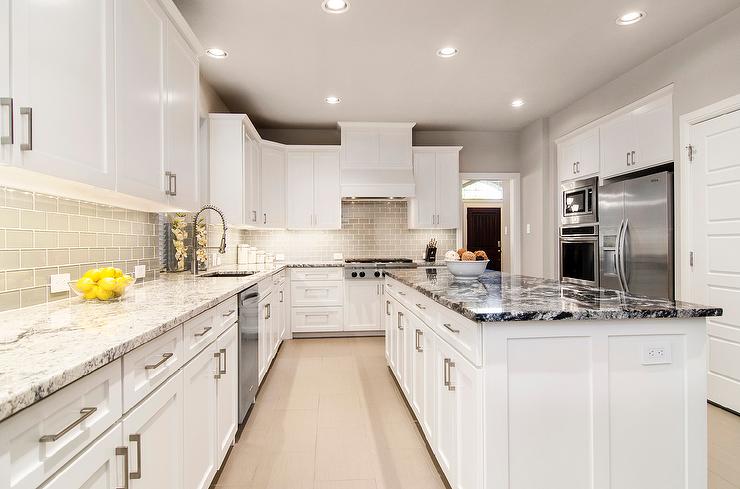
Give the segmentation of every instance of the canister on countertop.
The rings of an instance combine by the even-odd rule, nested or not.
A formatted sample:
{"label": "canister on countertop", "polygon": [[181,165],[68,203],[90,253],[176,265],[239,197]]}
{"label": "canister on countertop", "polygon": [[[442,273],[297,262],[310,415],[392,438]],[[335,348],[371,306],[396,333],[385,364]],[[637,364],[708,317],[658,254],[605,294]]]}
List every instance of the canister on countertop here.
{"label": "canister on countertop", "polygon": [[257,264],[264,264],[265,262],[265,257],[266,253],[263,251],[261,250],[256,252],[256,260]]}
{"label": "canister on countertop", "polygon": [[249,254],[250,246],[247,244],[237,244],[237,264],[245,264],[249,263]]}
{"label": "canister on countertop", "polygon": [[250,247],[249,250],[249,254],[248,263],[253,264],[257,263],[257,248],[255,247]]}

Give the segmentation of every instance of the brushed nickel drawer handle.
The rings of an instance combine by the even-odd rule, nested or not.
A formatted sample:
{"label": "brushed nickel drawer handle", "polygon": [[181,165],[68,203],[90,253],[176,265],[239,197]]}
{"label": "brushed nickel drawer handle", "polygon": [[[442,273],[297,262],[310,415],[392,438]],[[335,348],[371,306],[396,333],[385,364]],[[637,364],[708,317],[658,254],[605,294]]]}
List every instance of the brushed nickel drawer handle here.
{"label": "brushed nickel drawer handle", "polygon": [[27,124],[26,128],[27,134],[27,142],[21,143],[20,148],[21,151],[29,151],[33,149],[33,136],[32,131],[33,127],[32,118],[32,107],[20,107],[19,112],[22,115],[27,115]]}
{"label": "brushed nickel drawer handle", "polygon": [[174,354],[169,352],[167,353],[162,354],[162,357],[157,363],[153,364],[149,364],[145,365],[145,369],[148,370],[152,370],[157,368],[163,364],[169,359],[174,356]]}
{"label": "brushed nickel drawer handle", "polygon": [[39,438],[39,442],[45,443],[46,442],[55,442],[74,428],[82,423],[86,419],[98,410],[96,407],[86,407],[81,409],[80,410],[80,417],[67,426],[57,433],[53,435],[45,435]]}
{"label": "brushed nickel drawer handle", "polygon": [[449,378],[449,371],[448,367],[449,365],[450,359],[446,358],[444,358],[443,377],[443,383],[445,387],[448,387],[450,383]]}
{"label": "brushed nickel drawer handle", "polygon": [[7,125],[8,129],[8,135],[0,135],[0,144],[13,144],[14,140],[13,129],[13,98],[6,97],[2,97],[0,100],[0,107],[8,107],[9,112]]}
{"label": "brushed nickel drawer handle", "polygon": [[423,336],[423,331],[422,331],[418,329],[414,331],[416,336],[415,339],[415,348],[417,352],[423,352],[423,349],[419,343],[420,337],[421,336]]}
{"label": "brushed nickel drawer handle", "polygon": [[[141,479],[142,475],[141,466],[141,434],[133,434],[129,436],[129,442],[135,442],[137,447],[136,451],[137,457],[137,470],[130,472],[129,479]],[[127,472],[129,467],[126,467]]]}
{"label": "brushed nickel drawer handle", "polygon": [[122,487],[116,489],[129,489],[129,485],[128,468],[129,464],[128,449],[127,447],[116,447],[115,452],[116,456],[123,456],[123,468],[124,466],[123,476],[124,478]]}
{"label": "brushed nickel drawer handle", "polygon": [[218,351],[220,352],[216,352],[212,355],[218,360],[218,364],[217,373],[213,375],[215,379],[220,379],[222,374],[221,367],[221,353],[223,350]]}
{"label": "brushed nickel drawer handle", "polygon": [[461,332],[459,331],[461,330],[452,328],[451,324],[447,323],[442,324],[445,328],[453,333],[458,334]]}
{"label": "brushed nickel drawer handle", "polygon": [[451,378],[451,369],[455,367],[455,363],[450,359],[447,364],[448,371],[448,375],[447,376],[448,382],[447,386],[449,391],[455,391],[455,387],[452,383]]}
{"label": "brushed nickel drawer handle", "polygon": [[205,335],[211,330],[212,330],[212,326],[206,326],[202,331],[198,333],[194,333],[193,337],[201,337]]}
{"label": "brushed nickel drawer handle", "polygon": [[418,308],[422,310],[426,310],[426,307],[418,303],[414,305]]}
{"label": "brushed nickel drawer handle", "polygon": [[[219,352],[219,374],[224,375],[227,373],[227,362],[226,349],[220,349]],[[224,365],[223,369],[221,369],[221,357],[222,355]]]}
{"label": "brushed nickel drawer handle", "polygon": [[402,296],[405,296],[406,294],[404,292],[400,291],[397,293]]}
{"label": "brushed nickel drawer handle", "polygon": [[390,301],[386,301],[386,315],[389,316],[391,315],[389,308],[390,308],[391,303]]}
{"label": "brushed nickel drawer handle", "polygon": [[404,330],[404,328],[401,324],[403,313],[399,311],[398,314],[397,328],[400,330]]}
{"label": "brushed nickel drawer handle", "polygon": [[227,317],[234,313],[236,311],[233,309],[222,314],[222,317]]}

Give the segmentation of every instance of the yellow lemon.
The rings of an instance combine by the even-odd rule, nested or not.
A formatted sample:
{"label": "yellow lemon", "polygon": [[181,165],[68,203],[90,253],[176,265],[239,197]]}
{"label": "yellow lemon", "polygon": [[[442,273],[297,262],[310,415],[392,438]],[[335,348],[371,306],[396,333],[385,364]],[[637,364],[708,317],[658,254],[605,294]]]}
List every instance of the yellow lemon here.
{"label": "yellow lemon", "polygon": [[103,278],[115,278],[115,269],[112,267],[107,267],[100,270],[100,277]]}
{"label": "yellow lemon", "polygon": [[92,300],[97,298],[98,287],[94,284],[88,291],[83,294],[84,299],[88,300]]}
{"label": "yellow lemon", "polygon": [[84,293],[88,291],[95,286],[95,282],[91,278],[87,277],[83,277],[77,280],[76,285],[77,289]]}
{"label": "yellow lemon", "polygon": [[98,300],[105,301],[109,300],[114,297],[114,292],[111,290],[106,290],[101,287],[97,287],[96,296]]}
{"label": "yellow lemon", "polygon": [[128,282],[124,276],[115,279],[115,284],[114,293],[118,296],[123,295],[127,286],[128,286]]}
{"label": "yellow lemon", "polygon": [[98,283],[98,286],[102,289],[108,291],[112,291],[115,289],[117,282],[116,284],[116,279],[111,277],[102,277]]}
{"label": "yellow lemon", "polygon": [[90,269],[82,276],[85,277],[90,278],[93,282],[97,282],[101,277],[101,273],[100,269],[94,268],[95,269]]}
{"label": "yellow lemon", "polygon": [[114,268],[114,278],[118,278],[122,276],[123,276],[123,271],[119,268]]}
{"label": "yellow lemon", "polygon": [[131,275],[126,274],[121,277],[123,280],[124,278],[127,286],[136,281],[135,280]]}

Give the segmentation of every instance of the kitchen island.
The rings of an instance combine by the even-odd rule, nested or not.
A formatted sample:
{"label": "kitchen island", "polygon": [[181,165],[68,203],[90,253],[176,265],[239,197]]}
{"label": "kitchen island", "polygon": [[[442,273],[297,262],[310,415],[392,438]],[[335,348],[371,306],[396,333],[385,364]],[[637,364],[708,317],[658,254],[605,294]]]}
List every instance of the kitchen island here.
{"label": "kitchen island", "polygon": [[722,315],[721,309],[635,296],[595,288],[567,286],[549,280],[489,272],[476,282],[457,282],[445,268],[388,271],[386,278],[386,356],[390,367],[444,473],[453,488],[567,489],[590,488],[633,489],[704,489],[707,483],[706,376],[706,344],[705,317]]}

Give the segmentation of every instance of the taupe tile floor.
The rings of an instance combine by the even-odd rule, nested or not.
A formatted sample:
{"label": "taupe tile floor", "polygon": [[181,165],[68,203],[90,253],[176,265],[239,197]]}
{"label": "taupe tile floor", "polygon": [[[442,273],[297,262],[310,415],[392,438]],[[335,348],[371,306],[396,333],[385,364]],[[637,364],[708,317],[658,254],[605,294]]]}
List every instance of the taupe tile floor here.
{"label": "taupe tile floor", "polygon": [[[284,343],[259,395],[256,405],[215,486],[219,488],[255,489],[441,489],[445,487],[410,414],[386,366],[383,337],[342,339],[292,340]],[[710,405],[708,409],[709,433],[709,489],[740,489],[740,418]]]}

